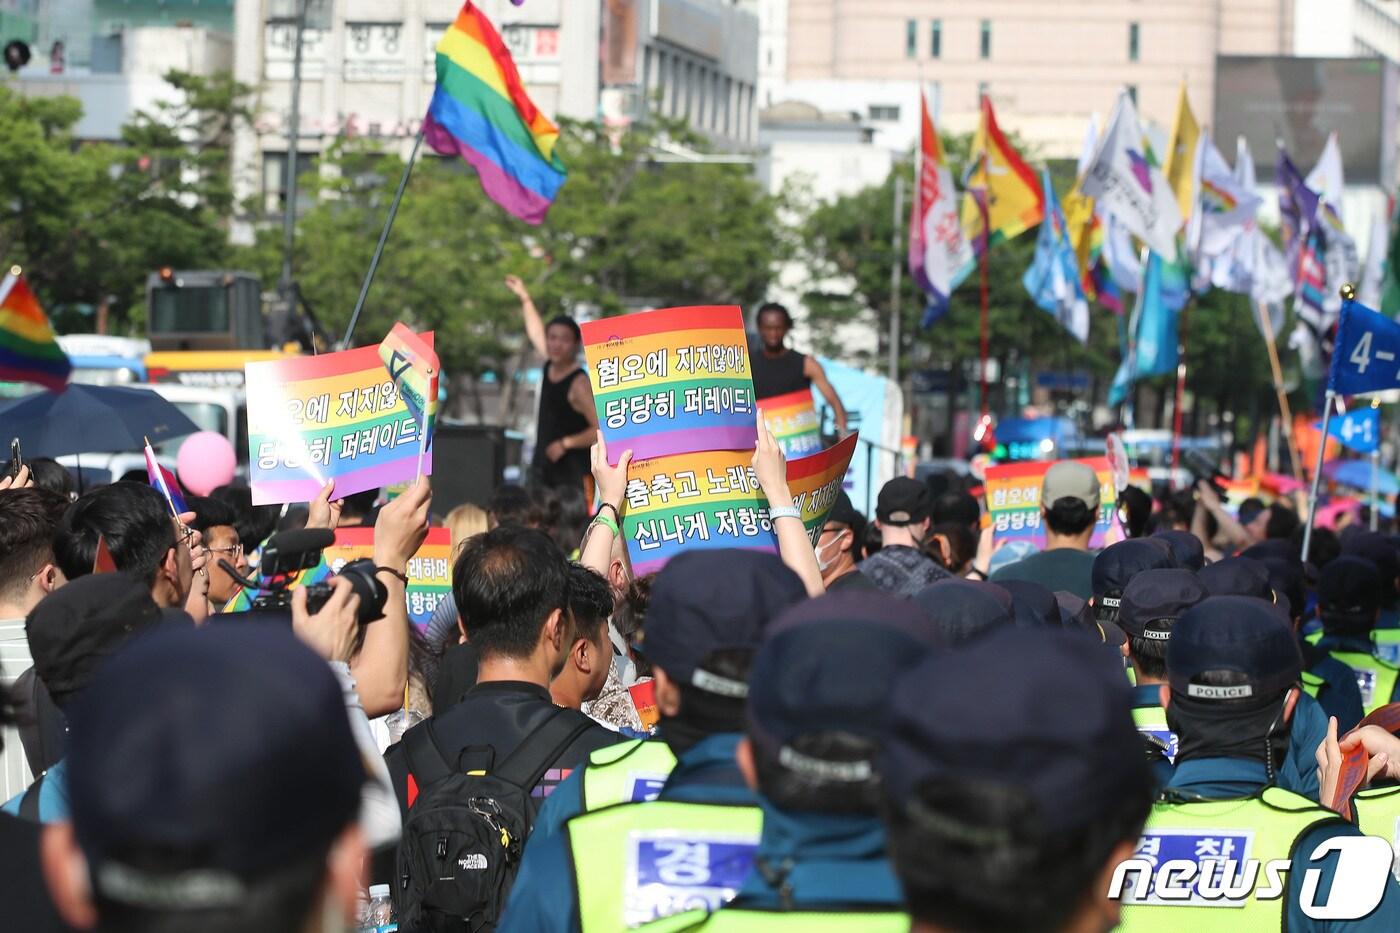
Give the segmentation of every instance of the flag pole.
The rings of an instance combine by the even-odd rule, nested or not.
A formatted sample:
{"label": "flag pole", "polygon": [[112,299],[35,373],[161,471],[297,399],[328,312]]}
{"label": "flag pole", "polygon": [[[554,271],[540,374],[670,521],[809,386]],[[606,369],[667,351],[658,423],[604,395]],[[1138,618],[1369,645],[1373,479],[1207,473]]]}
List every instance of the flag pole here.
{"label": "flag pole", "polygon": [[1284,436],[1289,448],[1291,466],[1295,480],[1301,484],[1305,480],[1301,460],[1301,456],[1294,437],[1292,425],[1293,417],[1284,386],[1280,361],[1268,309],[1263,301],[1258,301],[1255,306],[1260,319],[1260,326],[1265,338],[1275,391],[1280,411]]}
{"label": "flag pole", "polygon": [[1171,488],[1176,489],[1176,478],[1180,463],[1181,441],[1183,422],[1183,404],[1187,373],[1187,359],[1189,312],[1195,296],[1191,294],[1179,315],[1180,329],[1179,336],[1177,373],[1173,409],[1173,426],[1171,460]]}
{"label": "flag pole", "polygon": [[1309,498],[1309,506],[1302,545],[1301,561],[1306,563],[1309,557],[1311,541],[1317,507],[1322,469],[1332,413],[1335,406],[1336,393],[1329,387],[1325,392],[1324,413]]}
{"label": "flag pole", "polygon": [[1371,451],[1370,458],[1371,469],[1370,476],[1370,501],[1369,530],[1373,532],[1378,530],[1379,505],[1378,490],[1379,449]]}
{"label": "flag pole", "polygon": [[399,183],[361,288],[344,336],[341,342],[341,349],[348,349],[384,249],[391,228],[393,224],[408,181],[423,141],[424,132],[420,126],[408,161],[405,166]]}
{"label": "flag pole", "polygon": [[[979,263],[980,275],[979,360],[980,413],[984,423],[989,414],[987,365],[989,354],[989,277],[990,221],[989,215],[990,177],[989,153],[985,144],[981,155],[984,186],[979,203],[982,220],[983,248]],[[985,96],[983,102],[984,112],[987,105]]]}

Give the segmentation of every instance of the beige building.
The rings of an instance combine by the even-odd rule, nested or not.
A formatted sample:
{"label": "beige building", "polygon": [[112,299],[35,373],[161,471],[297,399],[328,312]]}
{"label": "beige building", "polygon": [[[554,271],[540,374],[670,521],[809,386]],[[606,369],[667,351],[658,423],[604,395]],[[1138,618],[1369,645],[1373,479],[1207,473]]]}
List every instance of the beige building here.
{"label": "beige building", "polygon": [[1184,77],[1197,118],[1208,123],[1214,104],[1214,67],[1216,54],[1290,54],[1294,46],[1294,0],[980,0],[882,0],[786,0],[785,79],[791,89],[820,87],[824,82],[925,82],[943,128],[964,133],[976,126],[979,92],[989,92],[1003,126],[1036,145],[1040,157],[1076,157],[1089,115],[1109,113],[1119,88],[1130,87],[1147,118],[1169,125],[1179,84]]}

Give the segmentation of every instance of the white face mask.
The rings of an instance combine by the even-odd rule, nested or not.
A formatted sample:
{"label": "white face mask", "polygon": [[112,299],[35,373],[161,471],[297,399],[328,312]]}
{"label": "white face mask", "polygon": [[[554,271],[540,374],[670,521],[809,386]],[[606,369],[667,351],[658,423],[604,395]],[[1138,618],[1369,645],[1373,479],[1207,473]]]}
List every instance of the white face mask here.
{"label": "white face mask", "polygon": [[[823,559],[823,546],[819,543],[813,547],[815,556],[820,572],[825,573],[840,557],[841,552],[839,548],[834,556],[829,559]],[[839,542],[841,538],[842,532],[835,537],[831,543]]]}

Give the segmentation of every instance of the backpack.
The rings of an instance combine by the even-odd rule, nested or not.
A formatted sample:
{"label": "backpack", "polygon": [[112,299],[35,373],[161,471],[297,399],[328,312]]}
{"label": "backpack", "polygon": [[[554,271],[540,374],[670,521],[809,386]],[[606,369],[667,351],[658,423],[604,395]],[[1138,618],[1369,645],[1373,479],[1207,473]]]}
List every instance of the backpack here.
{"label": "backpack", "polygon": [[549,767],[592,724],[586,717],[566,717],[567,710],[559,707],[541,727],[528,736],[494,771],[459,771],[442,753],[432,734],[432,718],[404,735],[402,741],[410,775],[422,790],[408,813],[397,853],[393,897],[400,928],[407,933],[483,933],[494,930],[517,872],[524,844],[533,826],[534,808],[529,795]]}

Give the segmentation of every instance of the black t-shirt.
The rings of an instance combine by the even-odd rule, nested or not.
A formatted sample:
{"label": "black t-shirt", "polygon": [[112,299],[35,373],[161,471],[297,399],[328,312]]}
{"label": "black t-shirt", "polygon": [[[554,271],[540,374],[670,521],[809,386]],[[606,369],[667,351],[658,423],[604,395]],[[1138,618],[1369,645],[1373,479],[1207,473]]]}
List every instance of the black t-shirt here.
{"label": "black t-shirt", "polygon": [[468,643],[458,643],[448,647],[438,662],[437,674],[432,689],[432,707],[435,713],[441,714],[457,704],[469,690],[476,686],[479,663],[478,652]]}
{"label": "black t-shirt", "polygon": [[0,812],[0,893],[5,929],[33,933],[47,933],[71,930],[62,921],[53,905],[40,869],[39,850],[40,825]]}
{"label": "black t-shirt", "polygon": [[[442,756],[463,771],[479,769],[490,771],[509,756],[525,738],[545,723],[557,709],[547,689],[538,685],[512,681],[494,681],[478,684],[466,693],[458,704],[413,729],[422,729],[433,723],[433,735]],[[556,759],[532,793],[532,800],[538,806],[544,798],[595,750],[621,741],[623,737],[590,720],[580,712],[569,710],[562,715],[588,722],[589,726]],[[392,745],[385,753],[385,759],[402,812],[406,820],[409,803],[406,760],[400,744]]]}
{"label": "black t-shirt", "polygon": [[873,592],[881,589],[870,578],[857,569],[852,569],[851,571],[836,578],[825,588],[829,592]]}

